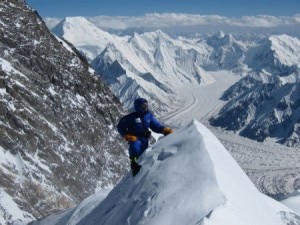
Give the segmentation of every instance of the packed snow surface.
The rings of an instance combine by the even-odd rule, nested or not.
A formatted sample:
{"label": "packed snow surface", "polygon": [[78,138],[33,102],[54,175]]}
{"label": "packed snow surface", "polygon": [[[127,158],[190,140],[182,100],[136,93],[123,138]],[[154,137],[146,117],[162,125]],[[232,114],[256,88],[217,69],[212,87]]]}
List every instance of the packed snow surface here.
{"label": "packed snow surface", "polygon": [[292,209],[299,215],[300,215],[300,190],[297,190],[297,191],[293,193],[287,198],[281,201],[281,203],[282,203]]}
{"label": "packed snow surface", "polygon": [[247,176],[215,136],[202,124],[195,120],[187,126],[160,140],[146,151],[138,161],[143,166],[141,171],[134,177],[129,173],[108,195],[100,204],[96,205],[88,202],[95,202],[95,198],[91,197],[85,203],[86,207],[78,206],[81,210],[73,209],[73,214],[62,215],[55,218],[33,223],[33,225],[101,225],[113,225],[126,224],[137,225],[141,224],[152,225],[160,224],[169,225],[197,224],[218,225],[264,225],[268,224],[277,225],[284,225],[286,221],[290,222],[295,218],[290,215],[295,215],[293,211],[280,203],[260,193]]}

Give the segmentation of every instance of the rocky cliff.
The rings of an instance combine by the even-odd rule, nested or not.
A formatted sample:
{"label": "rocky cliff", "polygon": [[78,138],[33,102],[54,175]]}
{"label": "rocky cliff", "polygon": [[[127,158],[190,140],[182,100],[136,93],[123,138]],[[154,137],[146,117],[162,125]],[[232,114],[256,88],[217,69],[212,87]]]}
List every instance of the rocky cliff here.
{"label": "rocky cliff", "polygon": [[[28,6],[24,0],[10,0],[0,2],[1,17],[0,22],[0,151],[1,156],[0,165],[1,194],[6,196],[15,203],[25,219],[39,218],[54,210],[68,207],[94,192],[96,188],[106,187],[115,184],[127,168],[127,159],[123,147],[114,128],[122,110],[120,103],[108,88],[74,49],[51,34],[39,15]],[[3,218],[9,221],[14,219],[14,215],[0,201]]]}

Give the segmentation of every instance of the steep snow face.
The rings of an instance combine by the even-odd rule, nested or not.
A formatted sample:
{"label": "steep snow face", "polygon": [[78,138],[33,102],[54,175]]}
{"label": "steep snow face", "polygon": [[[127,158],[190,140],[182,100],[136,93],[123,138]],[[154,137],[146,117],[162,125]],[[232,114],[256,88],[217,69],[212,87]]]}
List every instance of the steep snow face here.
{"label": "steep snow face", "polygon": [[143,167],[137,176],[133,177],[129,174],[117,185],[99,205],[93,206],[89,202],[96,202],[90,198],[85,203],[86,208],[82,204],[78,207],[85,210],[81,212],[75,208],[72,213],[64,214],[33,223],[33,225],[60,225],[107,224],[111,225],[124,224],[146,225],[159,224],[169,225],[174,224],[230,225],[234,224],[245,225],[264,225],[269,224],[276,225],[299,224],[299,218],[292,210],[260,193],[218,140],[210,131],[197,121],[193,121],[191,124],[160,140],[145,152],[138,161]]}
{"label": "steep snow face", "polygon": [[239,41],[235,40],[235,38],[230,34],[224,34],[223,32],[219,32],[221,33],[211,36],[213,37],[208,38],[207,43],[212,46],[213,50],[213,51],[210,56],[211,66],[210,64],[211,69],[217,70],[222,69],[229,69],[229,70],[233,69],[237,71],[241,69],[243,66],[243,61],[249,44],[247,42],[243,43]]}
{"label": "steep snow face", "polygon": [[248,54],[249,59],[246,59],[248,65],[256,71],[265,70],[269,73],[274,75],[285,76],[290,74],[298,68],[300,63],[300,58],[299,54],[300,50],[300,40],[294,37],[291,37],[287,35],[274,35],[266,39],[250,52],[253,54]]}
{"label": "steep snow face", "polygon": [[[244,67],[243,61],[245,52],[249,46],[247,42],[243,43],[238,41],[231,35],[220,34],[205,38],[194,38],[172,37],[160,31],[136,34],[130,37],[125,37],[107,36],[107,33],[95,27],[84,18],[66,18],[63,22],[54,29],[53,32],[73,43],[77,48],[82,50],[82,45],[79,39],[83,40],[85,46],[86,55],[95,55],[92,49],[104,49],[90,64],[101,75],[112,90],[120,99],[125,107],[130,108],[133,100],[139,96],[147,96],[156,104],[152,106],[152,110],[160,115],[164,114],[172,109],[178,109],[182,101],[181,95],[178,91],[180,87],[192,84],[203,85],[213,82],[207,70],[230,69],[238,70]],[[82,37],[77,31],[82,25],[82,30],[86,30],[82,35],[89,34],[91,40],[87,40],[87,37]]]}
{"label": "steep snow face", "polygon": [[[178,106],[178,87],[188,84],[203,84],[208,80],[207,75],[200,65],[208,58],[210,47],[204,43],[197,44],[196,40],[190,40],[181,38],[173,39],[161,31],[155,31],[157,32],[145,33],[141,35],[136,34],[126,42],[116,42],[109,44],[106,48],[96,59],[92,61],[91,65],[104,79],[110,86],[116,95],[120,97],[121,101],[126,107],[130,107],[131,103],[136,96],[147,96],[157,103],[153,108],[153,111],[160,113],[166,112],[166,108]],[[130,95],[133,86],[136,95]],[[131,85],[127,85],[130,81]],[[129,93],[128,95],[123,93]]]}
{"label": "steep snow face", "polygon": [[276,36],[274,35],[269,38],[270,42],[272,43],[272,47],[271,48],[274,52],[275,58],[279,60],[278,61],[284,65],[289,66],[299,65],[300,63],[300,54],[299,56],[300,48],[300,41],[298,38],[287,36],[289,35],[282,35]]}
{"label": "steep snow face", "polygon": [[255,60],[250,64],[256,72],[251,73],[226,91],[222,98],[225,100],[230,100],[219,113],[218,117],[211,121],[213,125],[220,126],[231,130],[240,131],[241,135],[255,139],[259,141],[263,141],[270,137],[275,138],[278,142],[283,143],[289,146],[299,146],[300,138],[300,134],[299,130],[300,124],[300,73],[299,64],[300,42],[298,39],[289,37],[285,35],[273,36],[268,39],[267,45],[263,44],[263,48],[254,55]]}

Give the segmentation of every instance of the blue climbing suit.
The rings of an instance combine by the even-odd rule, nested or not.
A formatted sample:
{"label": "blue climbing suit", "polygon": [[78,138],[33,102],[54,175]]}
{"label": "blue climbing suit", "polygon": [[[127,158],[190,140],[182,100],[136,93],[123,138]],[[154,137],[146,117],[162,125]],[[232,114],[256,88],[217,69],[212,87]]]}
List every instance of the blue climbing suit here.
{"label": "blue climbing suit", "polygon": [[131,113],[121,118],[117,126],[118,131],[123,138],[127,134],[133,135],[137,137],[137,141],[129,141],[129,157],[131,158],[135,157],[139,158],[140,155],[148,148],[149,140],[151,133],[149,128],[153,131],[157,133],[161,133],[165,127],[159,123],[157,119],[153,115],[152,113],[148,111],[142,112],[140,109],[143,103],[148,102],[144,99],[140,98],[135,101],[135,108],[136,112]]}

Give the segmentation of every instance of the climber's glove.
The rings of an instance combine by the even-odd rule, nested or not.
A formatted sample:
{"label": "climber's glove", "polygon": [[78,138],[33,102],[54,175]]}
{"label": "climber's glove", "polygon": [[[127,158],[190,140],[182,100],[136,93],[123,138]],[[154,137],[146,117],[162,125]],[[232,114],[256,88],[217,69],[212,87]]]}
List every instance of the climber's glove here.
{"label": "climber's glove", "polygon": [[166,135],[165,136],[170,134],[174,132],[173,131],[171,128],[166,127],[162,130],[162,134]]}
{"label": "climber's glove", "polygon": [[124,134],[124,138],[126,141],[133,142],[137,140],[137,137],[134,135],[130,134],[126,134],[125,136]]}

